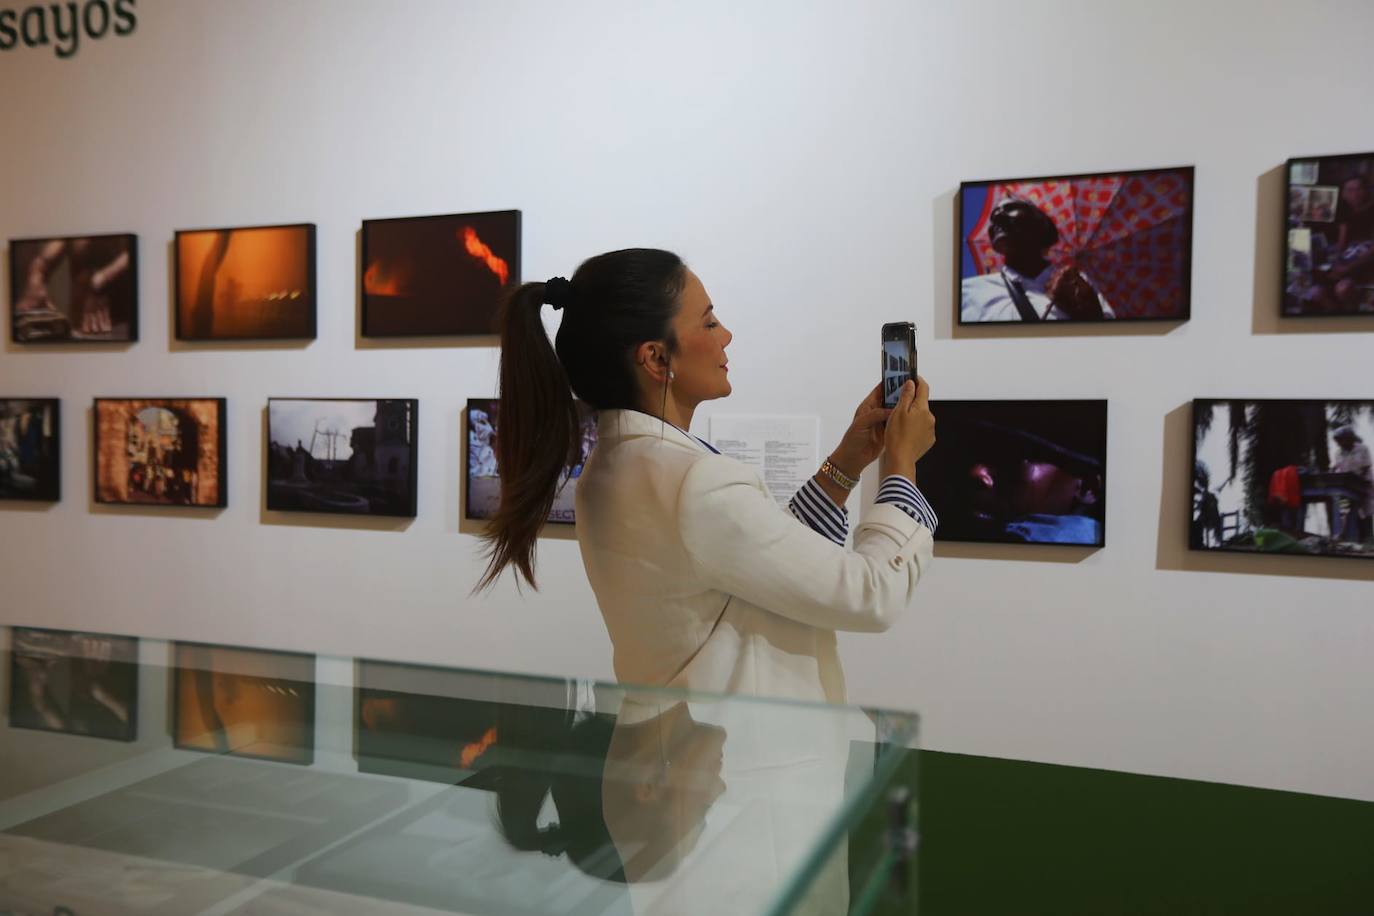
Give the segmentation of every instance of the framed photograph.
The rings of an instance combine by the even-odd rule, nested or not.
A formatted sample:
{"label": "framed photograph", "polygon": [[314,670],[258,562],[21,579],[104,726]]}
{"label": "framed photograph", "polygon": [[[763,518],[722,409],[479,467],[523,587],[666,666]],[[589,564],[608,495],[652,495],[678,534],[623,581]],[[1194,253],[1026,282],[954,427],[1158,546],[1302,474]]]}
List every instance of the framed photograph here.
{"label": "framed photograph", "polygon": [[300,764],[313,763],[316,694],[315,655],[188,643],[174,643],[173,740],[176,748]]}
{"label": "framed photograph", "polygon": [[56,501],[60,500],[60,401],[55,398],[28,399],[0,398],[0,500]]}
{"label": "framed photograph", "polygon": [[993,543],[1025,543],[1105,547],[1107,423],[1108,409],[1106,400],[945,401],[932,401],[931,408],[939,424],[939,444],[917,464],[917,480],[939,519],[936,540]]}
{"label": "framed photograph", "polygon": [[1370,443],[1374,441],[1374,400],[1238,400],[1200,399],[1193,402],[1193,470],[1189,540],[1191,549],[1262,553],[1282,553],[1374,559],[1374,479]]}
{"label": "framed photograph", "polygon": [[1055,320],[1085,322],[1116,320],[1187,320],[1190,316],[1194,169],[1189,167],[1024,179],[964,182],[959,189],[959,287],[956,307],[959,324],[1011,324]]}
{"label": "framed photograph", "polygon": [[136,638],[93,633],[17,627],[12,629],[9,723],[12,727],[51,731],[130,742],[137,738],[138,642]]}
{"label": "framed photograph", "polygon": [[121,398],[96,398],[94,404],[94,491],[96,503],[109,504],[220,507],[227,505],[226,444],[226,400],[222,398],[149,399]]}
{"label": "framed photograph", "polygon": [[382,516],[415,517],[417,506],[417,460],[418,400],[412,399],[271,398],[268,403],[267,508],[274,511],[301,511]]}
{"label": "framed photograph", "polygon": [[315,224],[286,225],[176,231],[174,244],[176,339],[190,341],[286,339],[314,339],[316,334]]}
{"label": "framed photograph", "polygon": [[1282,265],[1283,315],[1295,317],[1374,315],[1374,152],[1367,153],[1291,159],[1287,164],[1285,250]]}
{"label": "framed photograph", "polygon": [[106,342],[130,342],[138,340],[137,263],[137,240],[135,234],[118,234],[10,240],[9,254],[12,339],[17,343]]}
{"label": "framed photograph", "polygon": [[464,214],[364,220],[361,236],[362,335],[370,337],[424,336],[484,336],[498,334],[495,321],[503,293],[510,285],[521,283],[521,212],[511,210]]}
{"label": "framed photograph", "polygon": [[[466,421],[468,441],[464,501],[464,517],[470,520],[484,520],[492,518],[499,507],[501,483],[496,456],[496,443],[499,432],[499,399],[468,399],[466,410]],[[596,443],[597,428],[595,415],[587,404],[578,401],[581,437],[578,461],[566,468],[548,518],[549,523],[575,524],[575,488],[585,463]]]}

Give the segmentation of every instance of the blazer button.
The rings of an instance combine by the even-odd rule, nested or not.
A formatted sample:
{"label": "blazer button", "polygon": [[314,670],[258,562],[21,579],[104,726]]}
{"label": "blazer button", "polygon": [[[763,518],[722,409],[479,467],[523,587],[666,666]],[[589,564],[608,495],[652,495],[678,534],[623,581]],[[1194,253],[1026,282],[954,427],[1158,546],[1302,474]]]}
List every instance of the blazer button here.
{"label": "blazer button", "polygon": [[904,565],[905,559],[902,555],[897,555],[892,558],[891,562],[893,566],[899,568]]}

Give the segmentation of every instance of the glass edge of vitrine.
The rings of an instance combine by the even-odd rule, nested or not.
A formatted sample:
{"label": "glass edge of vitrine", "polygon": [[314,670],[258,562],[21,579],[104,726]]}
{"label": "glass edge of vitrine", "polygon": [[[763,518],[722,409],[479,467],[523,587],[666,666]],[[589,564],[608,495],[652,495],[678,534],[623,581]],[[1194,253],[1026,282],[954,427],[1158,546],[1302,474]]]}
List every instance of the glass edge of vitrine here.
{"label": "glass edge of vitrine", "polygon": [[[363,663],[420,669],[523,683],[549,685],[588,684],[617,695],[637,694],[700,704],[716,703],[809,709],[828,714],[853,716],[856,712],[879,714],[897,719],[910,719],[914,738],[916,715],[913,711],[863,704],[838,704],[815,700],[721,692],[613,681],[597,678],[485,668],[376,656],[346,655],[275,646],[206,641],[191,639],[0,622],[0,628],[9,631],[0,646],[0,654],[10,656],[13,652],[13,629],[32,629],[136,639],[141,642],[164,643],[169,651],[166,661],[145,662],[141,656],[137,664],[159,666],[170,672],[178,667],[171,651],[178,644],[259,652],[310,655],[316,660],[315,684],[321,688],[362,690],[357,673],[358,666]],[[322,660],[354,672],[350,683],[320,680],[318,663]]]}
{"label": "glass edge of vitrine", "polygon": [[[893,712],[866,707],[851,707],[895,716],[906,723],[906,732],[892,735],[894,739],[875,743],[901,750],[880,756],[870,778],[865,781],[863,789],[845,800],[834,813],[801,865],[762,916],[791,916],[804,901],[815,879],[825,871],[824,866],[834,857],[852,829],[876,806],[884,802],[885,794],[908,756],[917,752],[919,717],[914,713]],[[884,857],[877,868],[885,868],[893,863]],[[875,882],[867,881],[860,892],[866,892]],[[847,911],[851,913],[865,913],[870,907]],[[851,899],[851,904],[857,905],[863,901]]]}

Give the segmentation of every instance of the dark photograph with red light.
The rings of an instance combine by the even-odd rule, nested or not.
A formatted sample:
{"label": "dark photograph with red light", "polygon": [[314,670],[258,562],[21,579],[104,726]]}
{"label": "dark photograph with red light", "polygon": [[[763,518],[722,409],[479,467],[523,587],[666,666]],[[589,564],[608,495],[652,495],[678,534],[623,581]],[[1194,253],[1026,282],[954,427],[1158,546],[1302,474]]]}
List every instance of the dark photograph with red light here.
{"label": "dark photograph with red light", "polygon": [[271,339],[313,339],[316,335],[315,266],[315,227],[312,223],[291,225],[178,231],[175,236],[176,339],[195,341]]}
{"label": "dark photograph with red light", "polygon": [[9,250],[12,338],[17,343],[129,342],[138,340],[136,237],[132,234],[108,235],[11,240]]}
{"label": "dark photograph with red light", "polygon": [[1107,406],[1106,400],[936,401],[930,404],[939,426],[939,443],[917,464],[916,480],[939,517],[937,540],[994,543],[1029,543],[1100,547],[1105,545]]}
{"label": "dark photograph with red light", "polygon": [[361,237],[362,334],[369,337],[441,336],[486,336],[496,334],[495,319],[505,287],[520,283],[521,213],[517,210],[464,214],[364,220]]}
{"label": "dark photograph with red light", "polygon": [[1286,246],[1284,263],[1283,314],[1289,316],[1374,315],[1374,153],[1291,159],[1287,165]]}
{"label": "dark photograph with red light", "polygon": [[1193,402],[1193,472],[1189,540],[1191,549],[1374,558],[1374,466],[1371,461],[1371,445],[1374,441],[1374,400],[1199,400]]}
{"label": "dark photograph with red light", "polygon": [[568,687],[559,681],[521,683],[518,697],[506,691],[493,695],[490,677],[480,673],[359,659],[357,667],[356,716],[356,753],[360,772],[387,775],[486,789],[493,788],[494,767],[509,767],[512,755],[526,766],[539,747],[547,747],[550,734],[569,716],[565,708]]}
{"label": "dark photograph with red light", "polygon": [[957,307],[959,324],[1010,324],[1048,321],[1099,322],[1115,320],[1185,320],[1190,316],[1191,260],[1194,176],[1192,166],[1166,169],[962,183],[959,193],[959,235],[960,281]]}

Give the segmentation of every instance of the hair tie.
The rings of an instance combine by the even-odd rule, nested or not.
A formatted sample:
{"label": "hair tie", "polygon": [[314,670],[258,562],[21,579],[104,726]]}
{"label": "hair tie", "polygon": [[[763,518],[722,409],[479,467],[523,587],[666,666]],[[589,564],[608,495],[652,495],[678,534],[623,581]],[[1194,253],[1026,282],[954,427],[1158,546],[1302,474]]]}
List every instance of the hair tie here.
{"label": "hair tie", "polygon": [[572,296],[572,287],[570,281],[561,276],[551,278],[544,283],[543,302],[552,306],[554,310],[560,310],[570,303]]}

